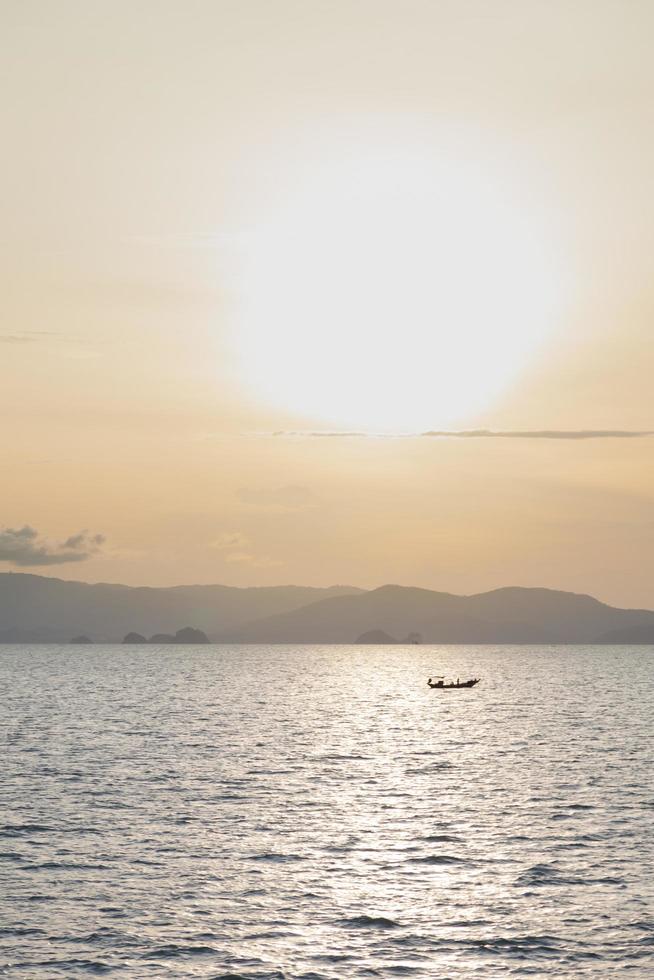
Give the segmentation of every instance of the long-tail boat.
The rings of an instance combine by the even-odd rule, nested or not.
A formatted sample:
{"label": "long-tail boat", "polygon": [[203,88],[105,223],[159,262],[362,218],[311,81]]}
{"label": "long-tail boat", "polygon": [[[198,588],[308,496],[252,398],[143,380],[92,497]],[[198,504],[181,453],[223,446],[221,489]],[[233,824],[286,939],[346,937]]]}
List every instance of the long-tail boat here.
{"label": "long-tail boat", "polygon": [[438,678],[434,680],[430,677],[428,680],[428,685],[431,689],[440,690],[467,689],[472,688],[480,682],[481,678],[473,678],[465,681],[461,681],[457,678],[456,682],[452,681],[452,682],[445,683],[444,678]]}

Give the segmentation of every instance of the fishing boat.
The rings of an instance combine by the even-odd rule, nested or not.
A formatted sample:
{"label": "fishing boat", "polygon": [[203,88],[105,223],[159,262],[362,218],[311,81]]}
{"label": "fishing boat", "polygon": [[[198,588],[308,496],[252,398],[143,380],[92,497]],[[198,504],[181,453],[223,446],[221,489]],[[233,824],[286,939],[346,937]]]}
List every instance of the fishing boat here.
{"label": "fishing boat", "polygon": [[472,688],[480,682],[480,678],[473,678],[465,681],[461,681],[457,678],[456,682],[453,681],[446,683],[443,677],[439,677],[434,680],[430,677],[427,683],[430,688],[439,690],[466,689]]}

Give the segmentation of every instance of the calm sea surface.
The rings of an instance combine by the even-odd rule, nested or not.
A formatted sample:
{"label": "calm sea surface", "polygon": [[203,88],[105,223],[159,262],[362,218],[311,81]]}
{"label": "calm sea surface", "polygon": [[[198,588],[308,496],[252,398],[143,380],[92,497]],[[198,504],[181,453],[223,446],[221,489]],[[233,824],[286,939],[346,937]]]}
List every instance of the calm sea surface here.
{"label": "calm sea surface", "polygon": [[[654,652],[651,648],[527,647],[15,647],[0,647],[0,975],[24,980],[111,974],[132,978],[239,978],[325,980],[352,978],[654,977]],[[472,691],[431,692],[425,680],[434,673],[483,676]]]}

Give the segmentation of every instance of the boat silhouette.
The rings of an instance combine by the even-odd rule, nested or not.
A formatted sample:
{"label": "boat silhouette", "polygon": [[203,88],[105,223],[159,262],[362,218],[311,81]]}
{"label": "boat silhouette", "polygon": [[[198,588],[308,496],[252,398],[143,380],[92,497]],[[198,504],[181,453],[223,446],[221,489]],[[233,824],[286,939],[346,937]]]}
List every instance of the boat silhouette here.
{"label": "boat silhouette", "polygon": [[465,688],[470,689],[480,682],[480,678],[473,678],[462,682],[457,678],[456,682],[451,682],[445,683],[443,677],[434,680],[430,677],[428,680],[428,685],[431,689],[442,690],[462,689]]}

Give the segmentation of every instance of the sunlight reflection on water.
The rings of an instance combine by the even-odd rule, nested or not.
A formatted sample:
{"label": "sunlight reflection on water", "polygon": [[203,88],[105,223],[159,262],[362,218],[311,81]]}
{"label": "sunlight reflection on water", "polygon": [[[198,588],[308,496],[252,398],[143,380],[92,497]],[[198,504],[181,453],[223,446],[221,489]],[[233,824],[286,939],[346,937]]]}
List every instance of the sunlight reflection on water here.
{"label": "sunlight reflection on water", "polygon": [[[654,680],[651,651],[644,647],[292,647],[84,648],[0,647],[4,771],[0,825],[0,974],[28,980],[113,972],[131,978],[225,977],[329,980],[346,977],[648,977],[654,975],[653,844],[654,777],[651,762]],[[475,690],[435,693],[425,683],[435,673],[483,677]]]}

